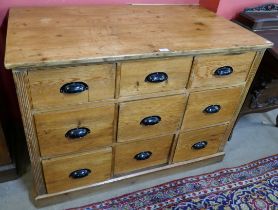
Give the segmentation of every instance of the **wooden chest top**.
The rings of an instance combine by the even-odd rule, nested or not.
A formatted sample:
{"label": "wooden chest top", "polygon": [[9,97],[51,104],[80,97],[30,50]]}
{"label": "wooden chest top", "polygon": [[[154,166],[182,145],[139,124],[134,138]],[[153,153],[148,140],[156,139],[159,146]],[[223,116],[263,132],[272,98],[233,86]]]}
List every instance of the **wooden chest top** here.
{"label": "wooden chest top", "polygon": [[247,30],[208,11],[198,6],[126,6],[65,7],[43,8],[15,8],[10,10],[9,17],[5,63],[6,68],[51,66],[58,65],[105,62],[112,62],[122,60],[169,56],[190,55],[218,52],[235,52],[241,50],[259,49],[269,47],[271,43]]}

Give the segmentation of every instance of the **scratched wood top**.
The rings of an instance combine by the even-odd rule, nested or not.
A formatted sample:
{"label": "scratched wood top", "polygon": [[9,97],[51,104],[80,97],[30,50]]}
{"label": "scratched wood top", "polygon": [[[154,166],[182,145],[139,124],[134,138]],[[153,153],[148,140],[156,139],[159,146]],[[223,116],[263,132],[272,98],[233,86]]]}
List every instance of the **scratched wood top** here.
{"label": "scratched wood top", "polygon": [[[235,52],[241,50],[259,49],[269,47],[271,43],[253,33],[198,6],[130,6],[57,7],[47,8],[14,8],[10,10],[5,61],[6,68],[29,67],[34,67],[101,62],[107,61],[111,62],[122,60],[169,56],[190,55],[219,52]],[[168,48],[169,52],[159,52],[163,48]]]}

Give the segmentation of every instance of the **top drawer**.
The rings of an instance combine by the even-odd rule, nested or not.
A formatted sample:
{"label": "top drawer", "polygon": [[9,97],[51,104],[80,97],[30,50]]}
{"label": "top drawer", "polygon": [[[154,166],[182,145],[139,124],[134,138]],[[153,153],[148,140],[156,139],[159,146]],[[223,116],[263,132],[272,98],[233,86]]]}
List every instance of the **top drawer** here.
{"label": "top drawer", "polygon": [[245,53],[230,55],[209,55],[197,56],[194,58],[192,75],[190,79],[190,84],[188,85],[192,88],[204,87],[225,86],[229,86],[233,84],[237,84],[241,83],[245,81],[255,55],[255,52],[249,52]]}
{"label": "top drawer", "polygon": [[121,65],[121,77],[120,92],[120,96],[127,96],[145,94],[160,92],[164,91],[184,89],[186,87],[191,66],[192,62],[192,57],[179,57],[175,58],[171,58],[159,59],[147,60],[124,62]]}
{"label": "top drawer", "polygon": [[105,64],[103,65],[94,65],[51,69],[45,70],[32,70],[28,72],[28,76],[33,108],[40,108],[70,105],[99,100],[110,99],[114,98],[115,76],[115,72],[112,68],[112,64]]}

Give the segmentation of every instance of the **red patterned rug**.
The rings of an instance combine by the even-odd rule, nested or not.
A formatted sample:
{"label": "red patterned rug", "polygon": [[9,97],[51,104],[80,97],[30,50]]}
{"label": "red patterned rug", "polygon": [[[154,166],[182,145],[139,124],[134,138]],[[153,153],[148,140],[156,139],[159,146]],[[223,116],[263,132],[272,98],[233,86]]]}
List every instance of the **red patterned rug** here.
{"label": "red patterned rug", "polygon": [[258,160],[238,167],[223,169],[210,173],[180,179],[142,190],[103,201],[76,208],[70,210],[84,210],[107,209],[119,210],[152,209],[162,209],[195,210],[199,209],[240,210],[278,210],[278,154],[273,156]]}

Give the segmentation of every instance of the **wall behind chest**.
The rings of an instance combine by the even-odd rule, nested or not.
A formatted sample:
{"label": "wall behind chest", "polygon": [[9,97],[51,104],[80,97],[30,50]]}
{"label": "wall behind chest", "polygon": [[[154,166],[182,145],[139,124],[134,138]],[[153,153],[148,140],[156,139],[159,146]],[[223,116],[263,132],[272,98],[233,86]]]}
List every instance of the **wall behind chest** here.
{"label": "wall behind chest", "polygon": [[232,0],[234,1],[228,0],[199,0],[199,4],[204,7],[214,12],[218,15],[226,18],[227,19],[234,19],[238,14],[244,10],[244,8],[251,7],[253,7],[268,3],[278,3],[278,0]]}

